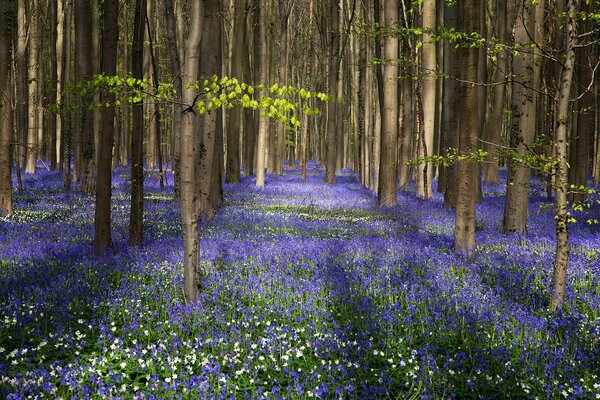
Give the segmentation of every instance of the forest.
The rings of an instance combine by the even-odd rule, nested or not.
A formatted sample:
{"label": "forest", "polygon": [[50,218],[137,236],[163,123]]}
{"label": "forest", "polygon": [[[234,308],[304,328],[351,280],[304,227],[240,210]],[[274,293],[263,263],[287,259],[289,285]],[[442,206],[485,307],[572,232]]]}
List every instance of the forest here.
{"label": "forest", "polygon": [[175,398],[358,399],[600,399],[600,0],[0,0],[0,398],[143,399]]}

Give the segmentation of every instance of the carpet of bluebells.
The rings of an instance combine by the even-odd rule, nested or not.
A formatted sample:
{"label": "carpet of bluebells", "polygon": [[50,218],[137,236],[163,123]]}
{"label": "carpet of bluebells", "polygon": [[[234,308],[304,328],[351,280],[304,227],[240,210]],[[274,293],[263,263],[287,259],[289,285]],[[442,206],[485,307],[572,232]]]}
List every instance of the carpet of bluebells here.
{"label": "carpet of bluebells", "polygon": [[144,248],[128,249],[129,176],[127,170],[114,173],[113,230],[114,251],[102,258],[93,256],[93,199],[76,191],[64,192],[60,176],[41,169],[37,175],[24,177],[25,190],[15,192],[16,215],[0,221],[0,398],[14,399],[31,398],[257,398],[280,399],[337,398],[401,398],[424,399],[475,398],[600,399],[600,225],[585,223],[587,219],[600,219],[598,205],[573,215],[580,220],[570,228],[572,247],[566,309],[553,315],[547,309],[554,254],[553,206],[544,198],[541,187],[533,186],[528,235],[503,237],[499,232],[505,192],[502,186],[483,186],[484,200],[477,207],[477,250],[466,258],[452,254],[454,211],[445,209],[439,193],[429,202],[419,201],[411,188],[398,190],[399,207],[379,210],[375,195],[362,187],[350,171],[338,175],[338,185],[324,184],[324,170],[312,163],[307,181],[301,181],[298,171],[288,170],[283,177],[268,176],[265,189],[257,189],[249,176],[238,185],[225,185],[225,204],[214,220],[201,225],[201,292],[198,304],[185,305],[182,290],[182,247],[178,205],[170,187],[160,190],[154,176],[146,178],[145,213],[146,240]]}

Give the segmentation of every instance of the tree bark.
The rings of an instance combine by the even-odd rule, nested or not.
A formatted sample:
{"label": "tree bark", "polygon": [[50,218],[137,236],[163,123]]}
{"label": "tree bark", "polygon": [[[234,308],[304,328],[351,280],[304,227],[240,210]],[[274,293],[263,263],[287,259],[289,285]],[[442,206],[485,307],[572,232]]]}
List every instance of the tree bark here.
{"label": "tree bark", "polygon": [[[94,247],[96,255],[103,255],[112,244],[111,231],[111,219],[112,151],[114,139],[115,101],[115,94],[107,93],[102,93],[101,98],[103,103],[110,104],[101,109],[101,120],[100,143],[98,150],[98,169],[96,190],[95,233]],[[104,0],[102,6],[103,16],[101,72],[107,76],[115,76],[117,72],[117,57],[119,33],[118,20],[118,0]]]}
{"label": "tree bark", "polygon": [[10,20],[11,16],[14,12],[14,2],[11,0],[0,0],[0,60],[4,60],[0,64],[0,217],[12,216],[13,212],[12,186],[11,173],[11,141],[13,133],[12,97],[12,72],[10,68],[12,36]]}
{"label": "tree bark", "polygon": [[[94,189],[95,168],[94,157],[93,113],[89,108],[93,98],[88,94],[81,94],[79,104],[79,128],[76,133],[75,148],[75,181],[81,179],[81,187],[84,192],[88,193],[92,193]],[[91,2],[85,1],[75,1],[75,8],[75,80],[78,82],[84,82],[92,79],[93,72],[92,57],[93,42],[92,41],[92,13]]]}
{"label": "tree bark", "polygon": [[555,218],[556,230],[556,248],[550,305],[550,309],[554,311],[560,308],[565,300],[565,295],[569,249],[568,221],[569,217],[567,198],[568,182],[568,167],[567,163],[568,151],[568,139],[567,124],[569,117],[569,105],[575,58],[576,29],[574,20],[575,14],[579,9],[579,0],[568,0],[568,18],[566,26],[566,50],[558,96],[556,142],[557,157],[559,161],[556,173]]}
{"label": "tree bark", "polygon": [[[455,96],[460,91],[458,81],[463,67],[460,57],[463,56],[453,49],[453,45],[446,40],[444,55],[444,71],[447,76],[443,81],[443,98],[442,117],[443,121],[442,146],[443,155],[449,156],[458,151],[459,145],[459,129],[460,105]],[[457,187],[458,163],[451,163],[453,164],[442,167],[444,171],[444,207],[451,209],[456,207],[457,201]],[[444,15],[446,28],[450,29],[454,28],[458,30],[460,29],[458,20],[459,4],[450,5],[446,3]]]}
{"label": "tree bark", "polygon": [[[458,154],[462,156],[469,156],[477,150],[479,129],[477,118],[478,100],[479,89],[471,83],[478,80],[478,66],[479,50],[475,47],[462,47],[456,52],[461,64],[461,81],[458,86],[461,109],[458,116],[459,135],[459,143]],[[454,252],[460,254],[467,254],[473,251],[475,247],[475,208],[477,195],[475,189],[475,174],[476,170],[474,162],[467,160],[458,162],[457,175],[456,216],[454,234]],[[480,0],[465,0],[460,3],[459,7],[460,13],[458,18],[460,31],[470,33],[479,31],[479,15],[481,11]]]}
{"label": "tree bark", "polygon": [[28,35],[29,39],[28,54],[28,122],[26,149],[26,155],[25,172],[32,174],[36,172],[36,157],[38,149],[37,134],[38,122],[38,106],[39,108],[38,97],[39,88],[38,75],[39,64],[38,57],[38,48],[40,38],[38,28],[39,0],[34,0],[29,3],[28,15],[29,19]]}
{"label": "tree bark", "polygon": [[169,54],[169,58],[175,93],[172,116],[173,146],[172,167],[174,175],[174,190],[176,197],[180,192],[180,184],[181,136],[182,100],[182,94],[183,88],[182,83],[181,70],[180,49],[184,43],[178,43],[177,38],[177,27],[174,12],[173,0],[165,0],[166,30]]}
{"label": "tree bark", "polygon": [[[184,243],[184,258],[183,262],[184,274],[184,290],[186,302],[197,302],[199,281],[198,272],[199,253],[198,218],[196,210],[196,204],[197,200],[195,180],[196,133],[197,111],[195,102],[196,92],[193,87],[186,87],[190,84],[198,80],[200,61],[200,52],[203,32],[204,12],[204,0],[198,0],[191,3],[190,18],[195,23],[190,25],[184,48],[183,67],[181,71],[183,84],[182,99],[184,104],[181,120],[181,160],[180,185],[181,221]],[[178,27],[183,30],[183,26]]]}
{"label": "tree bark", "polygon": [[15,81],[16,89],[16,141],[19,145],[14,149],[17,160],[17,165],[21,167],[24,163],[28,147],[28,88],[27,65],[28,25],[26,0],[18,0],[17,7],[17,28],[16,61]]}
{"label": "tree bark", "polygon": [[[220,123],[219,114],[219,109],[208,110],[201,120],[202,126],[198,152],[198,163],[199,167],[197,174],[199,191],[198,196],[198,218],[214,219],[214,210],[210,198],[211,189],[213,180],[219,179],[218,171],[214,170],[214,162],[215,152],[223,152],[222,145],[220,149],[216,148],[217,127]],[[214,75],[219,76],[221,72],[221,0],[205,0],[204,17],[201,51],[202,59],[200,74],[202,79],[211,79]]]}
{"label": "tree bark", "polygon": [[[533,69],[534,57],[530,49],[525,49],[513,57],[513,73],[515,81],[512,86],[513,118],[510,140],[510,147],[520,156],[525,156],[533,140],[535,132],[535,121],[536,109],[534,88],[535,84]],[[528,212],[529,208],[530,168],[521,164],[515,160],[508,159],[508,174],[503,226],[502,230],[504,234],[515,233],[525,233],[527,229]],[[534,24],[535,9],[528,0],[520,0],[518,5],[515,32],[515,42],[520,46],[528,46],[531,42],[530,32],[533,32]]]}
{"label": "tree bark", "polygon": [[337,104],[338,89],[339,49],[339,0],[329,0],[328,4],[329,8],[329,36],[328,71],[329,75],[328,80],[328,93],[330,100],[327,105],[327,116],[328,120],[327,127],[326,156],[326,183],[336,183],[336,153],[337,149],[336,140],[337,122],[335,121]]}
{"label": "tree bark", "polygon": [[[143,222],[143,184],[144,180],[143,169],[143,158],[144,117],[142,101],[132,104],[131,160],[132,164],[131,183],[131,202],[129,228],[129,246],[140,246],[143,242],[144,233]],[[135,7],[132,48],[131,57],[131,74],[134,79],[143,79],[144,30],[146,15],[146,0],[136,0]]]}
{"label": "tree bark", "polygon": [[[424,72],[424,77],[422,83],[423,129],[419,149],[419,158],[425,158],[435,155],[434,143],[436,114],[436,47],[432,40],[432,35],[427,32],[423,34],[423,42],[422,65]],[[434,174],[434,165],[430,162],[420,162],[417,169],[417,195],[424,199],[429,199],[432,195],[432,181]],[[436,0],[423,0],[423,19],[422,23],[423,29],[428,30],[436,29]]]}
{"label": "tree bark", "polygon": [[[267,24],[267,13],[266,0],[260,0],[259,10],[260,18],[259,26],[260,34],[260,50],[259,83],[266,86],[259,93],[260,97],[268,95],[268,72],[269,65],[268,61]],[[260,110],[257,150],[256,161],[256,186],[263,187],[265,183],[265,155],[269,122],[266,114],[267,110]]]}
{"label": "tree bark", "polygon": [[[242,109],[239,105],[227,111],[229,115],[229,121],[227,135],[227,165],[225,177],[227,183],[240,183],[240,136],[242,113]],[[243,71],[244,64],[242,60],[244,56],[244,41],[246,28],[245,25],[244,0],[234,0],[234,14],[232,34],[233,46],[231,58],[231,73],[232,77],[242,81],[244,80]]]}
{"label": "tree bark", "polygon": [[[508,65],[508,56],[505,50],[501,48],[496,57],[496,67],[493,80],[495,84],[492,88],[492,106],[489,111],[488,118],[484,135],[485,141],[484,149],[490,153],[489,159],[485,162],[483,170],[483,176],[484,180],[494,185],[499,183],[499,171],[498,148],[501,142],[503,136],[503,126],[506,84],[505,84]],[[496,7],[496,27],[497,39],[502,43],[508,43],[507,26],[507,0],[497,0]]]}
{"label": "tree bark", "polygon": [[[394,35],[389,35],[385,38],[384,49],[384,54],[387,61],[385,65],[383,73],[384,81],[384,94],[383,98],[384,106],[384,112],[382,116],[382,134],[378,196],[380,206],[389,207],[397,205],[396,180],[396,159],[398,128],[398,68],[397,64],[398,56],[398,38]],[[384,24],[388,29],[392,29],[396,26],[398,19],[398,0],[389,0],[385,2],[384,19]]]}

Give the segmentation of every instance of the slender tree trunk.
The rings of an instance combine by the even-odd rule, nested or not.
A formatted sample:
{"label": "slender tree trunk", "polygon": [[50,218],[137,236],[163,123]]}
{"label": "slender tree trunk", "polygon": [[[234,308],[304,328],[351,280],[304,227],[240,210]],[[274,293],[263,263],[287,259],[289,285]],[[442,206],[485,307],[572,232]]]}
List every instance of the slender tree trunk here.
{"label": "slender tree trunk", "polygon": [[[229,116],[229,120],[227,136],[227,155],[226,182],[231,183],[240,183],[240,135],[242,115],[242,108],[238,106],[228,111]],[[234,14],[232,38],[233,44],[231,66],[231,73],[232,77],[242,81],[244,80],[244,63],[242,60],[245,55],[244,52],[244,41],[246,28],[245,25],[244,0],[234,0]]]}
{"label": "slender tree trunk", "polygon": [[[385,59],[388,60],[384,68],[383,74],[384,80],[384,95],[383,100],[384,104],[382,141],[381,146],[379,185],[378,197],[380,206],[388,207],[397,205],[396,182],[396,159],[398,128],[398,80],[397,82],[398,70],[397,62],[398,56],[398,39],[393,35],[389,35],[385,40],[384,49]],[[398,0],[389,0],[385,2],[384,19],[384,25],[391,30],[397,23],[398,19]]]}
{"label": "slender tree trunk", "polygon": [[[57,52],[58,32],[58,10],[57,3],[61,0],[49,0],[50,36],[50,41],[48,44],[50,47],[50,88],[48,96],[48,103],[52,105],[58,104],[56,89],[58,80],[57,76],[58,66],[60,63]],[[57,156],[56,152],[57,146],[57,138],[56,131],[58,115],[51,111],[48,115],[49,146],[47,152],[50,163],[50,170],[54,172],[57,168]]]}
{"label": "slender tree trunk", "polygon": [[[151,122],[155,128],[149,133],[154,136],[155,148],[155,155],[156,165],[158,168],[158,175],[160,188],[164,189],[163,157],[161,146],[162,145],[161,136],[161,118],[160,103],[154,103],[152,108],[153,114]],[[154,37],[150,24],[150,20],[146,14],[146,21],[145,21],[149,39],[150,39],[149,47],[149,51],[152,70],[152,78],[155,91],[158,92],[160,84],[159,85],[158,66],[157,51],[155,51],[155,46]]]}
{"label": "slender tree trunk", "polygon": [[[217,127],[220,122],[218,108],[206,113],[201,119],[202,127],[202,134],[198,154],[198,162],[199,168],[197,172],[199,180],[198,184],[199,190],[198,215],[200,219],[205,218],[214,219],[214,210],[210,198],[210,194],[213,180],[219,178],[218,171],[214,170],[214,162],[215,152],[223,152],[222,145],[220,149],[216,148]],[[221,73],[221,0],[205,0],[204,18],[201,50],[202,60],[200,74],[205,80]]]}
{"label": "slender tree trunk", "polygon": [[[192,83],[198,80],[200,61],[200,52],[202,39],[204,15],[204,0],[198,0],[191,3],[190,17],[195,23],[190,25],[184,47],[183,67],[181,71],[183,84],[182,99],[185,105],[182,110],[181,127],[181,160],[180,185],[181,221],[184,243],[184,290],[186,302],[197,302],[199,281],[198,272],[199,253],[198,218],[196,210],[196,204],[197,200],[195,180],[196,170],[196,140],[195,136],[197,119],[197,113],[195,101],[196,93],[193,86],[188,87],[187,83]],[[179,25],[179,29],[184,29],[183,25]]]}
{"label": "slender tree trunk", "polygon": [[[62,120],[61,145],[59,148],[64,167],[64,186],[65,190],[70,190],[72,181],[72,163],[73,115],[67,112]],[[73,18],[74,7],[72,2],[68,0],[65,4],[64,31],[64,56],[62,59],[62,72],[63,78],[61,82],[61,88],[63,91],[67,88],[67,84],[71,77],[71,59],[72,31],[71,27]],[[65,109],[69,108],[73,101],[71,95],[67,94],[61,99]]]}
{"label": "slender tree trunk", "polygon": [[327,105],[327,111],[328,121],[327,125],[326,158],[326,183],[336,183],[336,178],[335,174],[336,168],[336,153],[337,149],[336,140],[337,122],[335,121],[337,104],[338,88],[339,49],[339,4],[338,0],[329,0],[328,4],[329,8],[329,44],[328,63],[329,67],[328,88],[328,93],[331,98]]}
{"label": "slender tree trunk", "polygon": [[[457,57],[462,65],[460,77],[461,81],[458,86],[461,109],[458,117],[459,135],[459,143],[458,154],[464,156],[472,154],[477,150],[478,144],[479,127],[477,116],[479,89],[472,84],[478,80],[478,64],[479,52],[476,47],[466,47],[457,51]],[[477,196],[475,189],[475,175],[476,171],[475,162],[467,161],[458,161],[457,176],[456,217],[454,233],[454,252],[460,254],[467,254],[473,251],[475,247],[475,207]],[[479,32],[479,14],[481,11],[480,0],[465,0],[460,3],[459,32]]]}
{"label": "slender tree trunk", "polygon": [[[75,176],[81,179],[82,190],[87,193],[92,193],[94,189],[96,169],[95,163],[93,126],[94,126],[93,116],[94,114],[89,108],[93,98],[88,94],[84,94],[80,96],[79,110],[80,108],[80,117],[79,130],[76,134],[78,146],[76,146],[76,151]],[[86,1],[75,1],[75,29],[76,81],[81,82],[92,79],[93,71],[92,51],[93,47],[92,16],[92,12],[91,3]]]}
{"label": "slender tree trunk", "polygon": [[[131,159],[132,164],[131,183],[131,202],[129,228],[129,246],[140,246],[143,242],[144,233],[143,222],[143,184],[144,180],[143,169],[143,158],[144,117],[142,101],[132,104]],[[144,22],[146,18],[146,0],[136,0],[135,7],[132,48],[131,57],[131,74],[134,79],[143,79],[144,27]]]}
{"label": "slender tree trunk", "polygon": [[[28,25],[26,0],[18,0],[17,7],[17,46],[15,79],[16,89],[16,128],[17,136],[15,141],[18,145],[15,149],[17,160],[17,166],[24,165],[28,147],[28,96],[27,55],[28,35],[29,29]],[[18,172],[20,173],[20,167]]]}
{"label": "slender tree trunk", "polygon": [[566,32],[566,51],[561,78],[558,96],[556,140],[557,157],[559,161],[556,173],[555,218],[556,228],[556,253],[554,267],[552,287],[552,295],[550,301],[550,308],[553,312],[561,307],[565,299],[565,295],[569,249],[568,221],[569,217],[567,198],[568,182],[568,167],[567,163],[568,151],[568,139],[567,124],[569,117],[569,99],[573,77],[575,58],[576,29],[574,20],[575,14],[579,9],[579,0],[568,0],[568,20],[565,28]]}
{"label": "slender tree trunk", "polygon": [[[265,152],[267,144],[267,138],[269,122],[268,117],[264,112],[261,112],[259,119],[258,142],[257,146],[256,165],[256,186],[263,187],[265,183]],[[259,12],[260,14],[260,65],[259,69],[260,73],[259,80],[259,84],[268,85],[268,60],[267,25],[268,21],[267,14],[266,0],[260,0]],[[268,94],[268,88],[265,88],[260,91],[260,96],[264,96]]]}
{"label": "slender tree trunk", "polygon": [[[289,4],[289,0],[279,1],[278,4],[280,12],[279,19],[279,34],[281,46],[280,48],[279,71],[279,86],[287,85],[288,77],[288,62],[289,56],[288,51],[288,23],[291,10],[291,5]],[[287,126],[281,122],[277,122],[277,139],[275,155],[276,156],[275,171],[278,176],[283,174],[285,154],[285,142],[287,130]]]}
{"label": "slender tree trunk", "polygon": [[[94,245],[96,254],[103,255],[112,244],[111,231],[111,217],[112,153],[114,139],[115,101],[115,94],[103,93],[101,98],[103,103],[110,104],[101,109],[101,120],[100,145],[98,149],[98,170],[96,190],[95,235]],[[103,15],[101,72],[107,76],[115,76],[117,72],[117,57],[119,33],[118,20],[118,0],[104,0],[102,7]]]}
{"label": "slender tree trunk", "polygon": [[[431,34],[427,32],[423,34],[423,42],[422,65],[424,72],[424,76],[422,84],[423,129],[419,149],[419,157],[422,158],[433,156],[435,152],[434,144],[436,113],[436,53],[436,47]],[[429,199],[432,195],[432,181],[434,174],[434,165],[430,162],[422,162],[418,165],[417,186],[417,195],[424,199]],[[423,29],[428,30],[435,29],[436,25],[436,0],[423,0],[423,19],[422,23]]]}
{"label": "slender tree trunk", "polygon": [[[493,79],[495,84],[492,88],[492,106],[489,111],[488,118],[484,135],[485,141],[484,149],[490,153],[489,159],[485,162],[483,170],[483,179],[492,184],[499,184],[499,170],[498,147],[501,143],[503,136],[503,126],[504,104],[506,84],[505,84],[508,65],[508,56],[506,51],[502,49],[498,52],[496,60],[496,66]],[[507,0],[497,0],[496,7],[496,25],[497,39],[502,43],[508,43],[507,26]]]}
{"label": "slender tree trunk", "polygon": [[[458,80],[460,76],[463,66],[460,58],[461,54],[454,50],[453,45],[446,40],[444,55],[444,71],[447,76],[443,81],[443,96],[442,119],[443,120],[442,147],[444,155],[448,156],[453,154],[459,149],[459,131],[460,105],[455,96],[460,90]],[[454,163],[443,167],[445,184],[444,191],[444,207],[449,208],[455,208],[457,203],[457,185],[458,163]],[[446,3],[444,12],[445,24],[445,29],[460,29],[458,18],[459,4],[450,5]],[[470,94],[461,92],[459,93],[466,95]]]}
{"label": "slender tree trunk", "polygon": [[[511,147],[521,156],[525,156],[533,140],[535,131],[535,117],[536,107],[535,102],[533,65],[534,59],[532,52],[525,50],[513,57],[513,73],[517,82],[512,84],[513,119],[510,142]],[[504,234],[513,233],[526,233],[529,207],[529,193],[531,172],[529,167],[520,164],[514,160],[508,160],[508,176],[503,225],[502,230]],[[527,0],[520,0],[518,5],[515,32],[515,42],[523,47],[531,43],[531,38],[529,32],[533,32],[535,11],[531,3]]]}
{"label": "slender tree trunk", "polygon": [[0,64],[0,217],[12,216],[13,212],[12,186],[11,173],[11,141],[13,133],[13,114],[11,101],[13,88],[12,87],[11,54],[12,34],[10,25],[11,14],[14,13],[14,2],[11,0],[0,0],[0,60],[4,60]]}
{"label": "slender tree trunk", "polygon": [[177,42],[177,27],[174,13],[173,0],[165,0],[166,29],[171,71],[173,76],[173,83],[175,94],[172,116],[173,146],[172,167],[174,175],[174,191],[177,196],[180,192],[180,187],[181,133],[181,125],[183,108],[182,107],[182,94],[183,88],[182,83],[180,54],[179,49],[185,45]]}
{"label": "slender tree trunk", "polygon": [[39,65],[38,56],[39,37],[38,26],[39,0],[32,0],[29,4],[29,30],[28,34],[29,38],[28,55],[28,128],[27,132],[25,173],[36,173],[36,158],[38,147],[37,139],[38,115],[38,109],[39,105],[38,101],[39,83],[37,79]]}

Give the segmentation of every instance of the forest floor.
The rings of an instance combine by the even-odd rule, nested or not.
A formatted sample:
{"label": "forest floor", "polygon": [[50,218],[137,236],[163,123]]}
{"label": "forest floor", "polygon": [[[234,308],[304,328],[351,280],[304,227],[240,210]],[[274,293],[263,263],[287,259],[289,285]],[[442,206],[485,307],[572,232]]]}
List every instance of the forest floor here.
{"label": "forest floor", "polygon": [[565,310],[552,314],[547,309],[554,256],[553,205],[544,199],[542,187],[533,186],[528,235],[503,237],[499,229],[504,203],[503,186],[484,186],[484,200],[477,207],[477,251],[465,258],[452,252],[454,212],[444,208],[440,194],[426,202],[417,199],[412,188],[398,190],[399,206],[378,210],[376,197],[361,186],[350,171],[339,175],[337,185],[324,184],[324,170],[312,164],[307,181],[301,181],[298,170],[287,170],[283,177],[268,176],[265,189],[257,189],[252,178],[244,178],[240,185],[225,185],[225,204],[214,220],[201,225],[201,287],[199,303],[186,306],[182,292],[182,247],[178,207],[171,188],[160,190],[154,177],[146,178],[144,248],[128,249],[129,176],[124,172],[115,174],[113,212],[114,251],[99,259],[92,254],[94,200],[74,190],[64,193],[60,176],[43,170],[35,176],[25,176],[25,189],[15,193],[16,216],[0,221],[0,398],[415,398],[430,399],[465,398],[600,398],[600,225],[585,223],[587,219],[600,219],[598,204],[576,216],[580,221],[570,227],[572,248]]}

